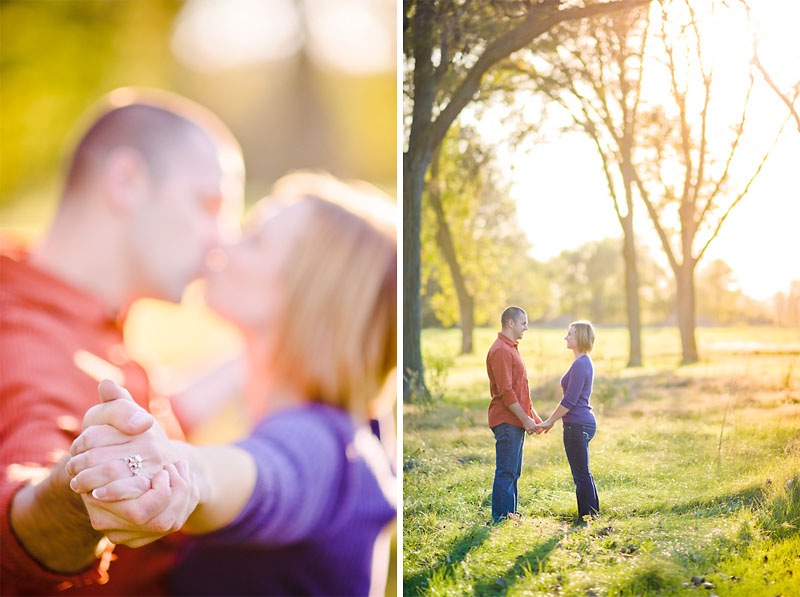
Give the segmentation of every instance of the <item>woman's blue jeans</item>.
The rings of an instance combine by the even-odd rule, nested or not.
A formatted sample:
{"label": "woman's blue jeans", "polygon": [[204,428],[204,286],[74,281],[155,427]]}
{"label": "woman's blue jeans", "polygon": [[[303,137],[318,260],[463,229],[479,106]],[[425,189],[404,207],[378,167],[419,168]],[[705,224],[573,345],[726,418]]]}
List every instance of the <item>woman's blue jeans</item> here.
{"label": "woman's blue jeans", "polygon": [[526,431],[521,427],[507,423],[502,423],[492,428],[495,437],[496,459],[496,466],[492,492],[492,518],[495,523],[507,517],[509,513],[517,514],[518,498],[518,481],[521,475],[523,448]]}
{"label": "woman's blue jeans", "polygon": [[576,493],[579,518],[589,515],[595,515],[599,513],[599,500],[593,477],[589,469],[589,452],[588,447],[589,443],[596,433],[596,424],[574,424],[564,423],[563,437],[566,455],[569,463],[576,488]]}

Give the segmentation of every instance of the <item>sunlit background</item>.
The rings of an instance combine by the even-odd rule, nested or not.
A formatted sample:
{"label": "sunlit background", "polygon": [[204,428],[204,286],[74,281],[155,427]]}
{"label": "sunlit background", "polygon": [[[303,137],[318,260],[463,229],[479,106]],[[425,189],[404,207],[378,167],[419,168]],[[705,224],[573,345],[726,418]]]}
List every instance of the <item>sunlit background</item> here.
{"label": "sunlit background", "polygon": [[2,79],[0,90],[2,161],[0,184],[0,214],[4,226],[36,228],[52,209],[58,182],[58,161],[79,114],[103,93],[122,85],[150,85],[180,92],[214,110],[233,130],[244,148],[248,177],[248,199],[262,195],[276,178],[291,168],[325,168],[340,176],[366,179],[394,193],[396,176],[396,4],[394,0],[344,0],[333,3],[313,0],[124,0],[109,2],[101,0],[11,1],[0,4],[0,59]]}
{"label": "sunlit background", "polygon": [[[178,92],[212,109],[229,125],[243,147],[247,172],[246,200],[251,203],[266,194],[275,180],[290,170],[306,168],[326,170],[340,177],[366,180],[396,197],[396,78],[397,8],[394,0],[344,0],[334,3],[316,0],[135,0],[14,0],[0,3],[0,111],[0,232],[35,242],[55,210],[61,179],[61,160],[73,141],[79,116],[98,98],[116,87],[132,85],[154,86]],[[134,347],[142,347],[140,358],[150,365],[212,360],[231,342],[227,333],[214,341],[217,351],[182,334],[159,334],[146,324],[154,310],[196,322],[198,303],[190,299],[181,311],[161,304],[139,306],[132,312],[128,337]]]}
{"label": "sunlit background", "polygon": [[[573,250],[587,241],[620,237],[620,226],[608,199],[605,179],[593,142],[581,134],[568,133],[525,151],[509,148],[507,162],[512,171],[513,189],[522,225],[532,244],[532,254],[538,259],[547,260],[566,250]],[[800,220],[800,133],[790,122],[748,195],[733,211],[711,246],[706,262],[721,259],[733,269],[736,284],[747,295],[758,300],[768,300],[777,293],[789,294],[792,282],[800,280],[800,262],[782,257],[798,250],[797,224]],[[751,35],[757,35],[760,58],[782,89],[788,90],[800,80],[800,45],[793,30],[800,19],[800,3],[796,0],[772,0],[768,2],[752,2],[753,23],[747,22],[740,13],[708,15],[705,31],[709,54],[714,63],[716,81],[723,81],[731,97],[742,94],[752,52]],[[760,82],[754,92],[753,120],[758,122],[757,130],[770,142],[789,113],[776,95]],[[655,254],[660,253],[658,240],[644,210],[636,211],[636,232]],[[508,133],[496,131],[490,134],[496,142]],[[563,123],[552,123],[554,131]]]}
{"label": "sunlit background", "polygon": [[[397,2],[393,0],[74,0],[3,0],[0,4],[0,236],[35,243],[55,211],[61,180],[61,161],[73,140],[78,119],[91,104],[114,88],[133,85],[159,87],[185,95],[214,111],[233,131],[243,148],[247,172],[246,200],[250,204],[265,195],[278,177],[293,169],[322,169],[342,178],[366,180],[396,198],[396,126]],[[210,315],[199,300],[196,287],[190,289],[181,307],[143,300],[130,313],[125,332],[132,356],[145,365],[157,387],[169,392],[196,373],[240,350],[240,339],[227,326]],[[226,439],[220,424],[197,433],[198,442]],[[229,435],[237,434],[235,413],[229,413]]]}

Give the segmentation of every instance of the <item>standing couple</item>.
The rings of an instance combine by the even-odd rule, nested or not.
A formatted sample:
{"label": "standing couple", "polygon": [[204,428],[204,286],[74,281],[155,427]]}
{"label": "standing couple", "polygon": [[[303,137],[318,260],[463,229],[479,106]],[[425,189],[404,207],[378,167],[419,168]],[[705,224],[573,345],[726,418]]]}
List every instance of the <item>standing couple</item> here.
{"label": "standing couple", "polygon": [[[240,241],[222,244],[226,224],[240,217],[244,172],[241,150],[229,130],[212,114],[186,99],[159,92],[124,89],[111,94],[74,149],[56,216],[41,245],[28,251],[4,247],[0,273],[0,594],[132,595],[365,594],[383,591],[395,512],[395,479],[385,452],[370,430],[370,422],[389,410],[395,396],[384,388],[396,366],[396,226],[393,206],[375,190],[350,186],[330,177],[302,174],[288,176],[275,185],[272,199],[259,202]],[[225,367],[195,390],[195,397],[216,404],[242,386],[255,423],[246,438],[231,445],[191,446],[147,409],[154,397],[145,370],[127,357],[121,331],[131,303],[143,296],[178,302],[188,282],[207,272],[207,304],[242,330],[246,348],[244,369]],[[206,408],[185,400],[185,413]]]}
{"label": "standing couple", "polygon": [[593,379],[593,364],[589,354],[594,346],[595,330],[588,321],[578,321],[570,324],[565,340],[567,348],[573,351],[574,361],[561,379],[563,398],[547,420],[543,421],[533,408],[525,365],[517,346],[528,327],[527,313],[521,308],[513,306],[506,308],[501,317],[501,330],[488,353],[486,363],[490,383],[491,401],[488,408],[488,421],[495,438],[496,464],[492,492],[492,520],[496,523],[512,515],[518,515],[518,482],[521,475],[523,448],[526,434],[548,432],[559,418],[563,420],[563,438],[565,450],[575,484],[579,518],[599,514],[599,501],[593,477],[589,469],[589,443],[596,433],[596,422],[590,403]]}

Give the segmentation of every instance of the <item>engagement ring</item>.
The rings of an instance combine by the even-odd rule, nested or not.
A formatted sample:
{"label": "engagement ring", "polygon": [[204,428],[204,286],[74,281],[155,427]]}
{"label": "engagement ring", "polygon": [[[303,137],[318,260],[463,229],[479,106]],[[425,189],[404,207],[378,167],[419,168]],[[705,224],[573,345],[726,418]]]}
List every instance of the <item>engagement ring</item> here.
{"label": "engagement ring", "polygon": [[134,476],[140,475],[143,462],[143,458],[138,454],[136,454],[127,456],[124,460],[127,465]]}

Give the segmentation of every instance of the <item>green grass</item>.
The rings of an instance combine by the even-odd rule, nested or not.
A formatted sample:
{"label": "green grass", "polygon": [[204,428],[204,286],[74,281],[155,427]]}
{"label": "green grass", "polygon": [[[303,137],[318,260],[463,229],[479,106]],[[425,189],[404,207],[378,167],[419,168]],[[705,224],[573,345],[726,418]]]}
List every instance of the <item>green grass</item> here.
{"label": "green grass", "polygon": [[[404,405],[403,594],[422,595],[800,595],[800,366],[800,330],[764,328],[700,329],[697,336],[703,362],[679,368],[680,342],[676,329],[646,329],[644,336],[645,367],[626,370],[627,331],[600,328],[594,354],[596,376],[593,403],[599,420],[598,433],[591,445],[592,468],[600,494],[601,516],[584,526],[577,525],[574,489],[560,438],[560,424],[548,435],[527,437],[520,491],[520,519],[489,526],[494,458],[493,437],[486,423],[487,387],[484,356],[497,331],[478,330],[475,355],[457,356],[460,338],[457,331],[425,330],[422,351],[431,359],[451,363],[445,379],[439,378],[442,398],[428,405]],[[548,415],[560,398],[559,378],[572,359],[563,342],[564,330],[530,330],[519,346],[527,365],[535,408]]]}

